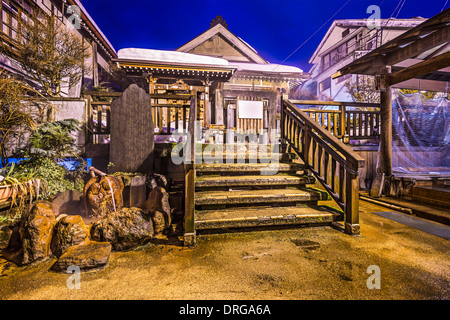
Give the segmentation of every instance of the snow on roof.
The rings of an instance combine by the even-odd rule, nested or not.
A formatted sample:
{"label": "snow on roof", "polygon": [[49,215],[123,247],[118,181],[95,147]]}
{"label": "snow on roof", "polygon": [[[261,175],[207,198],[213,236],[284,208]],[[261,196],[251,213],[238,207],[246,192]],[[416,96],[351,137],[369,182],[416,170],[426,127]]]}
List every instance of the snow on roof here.
{"label": "snow on roof", "polygon": [[288,73],[301,73],[304,71],[296,67],[277,64],[264,64],[242,63],[234,63],[232,64],[238,66],[238,71],[256,71],[267,72]]}
{"label": "snow on roof", "polygon": [[92,18],[82,4],[80,0],[75,0],[76,5],[83,11],[86,16],[90,21],[94,27],[99,33],[110,47],[115,53],[116,51],[111,43],[108,39],[104,34],[101,29],[100,29]]}
{"label": "snow on roof", "polygon": [[[415,17],[410,19],[398,19],[394,18],[384,19],[380,19],[380,25],[384,28],[390,27],[407,28],[411,28],[416,26],[428,19],[420,17]],[[340,20],[335,20],[337,26],[344,27],[367,27],[367,19],[342,19]]]}
{"label": "snow on roof", "polygon": [[185,64],[208,65],[214,65],[227,66],[229,65],[228,61],[224,59],[181,52],[174,51],[156,50],[150,49],[130,48],[126,48],[118,51],[118,58],[121,59],[139,60],[146,61],[158,62],[181,63]]}

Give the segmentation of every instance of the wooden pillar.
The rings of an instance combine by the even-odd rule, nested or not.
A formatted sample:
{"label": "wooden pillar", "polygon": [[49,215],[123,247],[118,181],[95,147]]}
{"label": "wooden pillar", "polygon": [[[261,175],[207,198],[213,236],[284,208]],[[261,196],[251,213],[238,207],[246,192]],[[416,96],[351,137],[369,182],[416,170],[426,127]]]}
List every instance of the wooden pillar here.
{"label": "wooden pillar", "polygon": [[94,87],[98,87],[99,86],[99,82],[98,63],[98,55],[97,57],[98,52],[97,47],[97,43],[94,41],[92,44],[92,54],[93,72],[93,85]]}
{"label": "wooden pillar", "polygon": [[223,98],[222,93],[222,91],[223,83],[218,83],[218,87],[215,91],[215,120],[217,125],[223,125],[224,123]]}
{"label": "wooden pillar", "polygon": [[194,246],[196,243],[195,218],[195,150],[196,132],[197,106],[197,92],[192,92],[189,117],[189,124],[188,128],[190,137],[186,142],[189,143],[186,154],[185,173],[185,206],[184,229],[184,246]]}
{"label": "wooden pillar", "polygon": [[380,93],[381,108],[380,113],[381,122],[380,129],[380,173],[384,174],[386,178],[392,175],[392,90],[390,85],[383,90],[383,88]]}
{"label": "wooden pillar", "polygon": [[149,94],[154,94],[154,89],[156,80],[154,79],[152,75],[150,75],[148,79],[149,87]]}
{"label": "wooden pillar", "polygon": [[274,93],[270,95],[268,108],[268,129],[269,143],[276,143],[276,137],[272,137],[272,132],[276,133],[277,125],[276,119],[277,111],[277,104],[279,100],[281,103],[281,96],[278,96],[277,93]]}
{"label": "wooden pillar", "polygon": [[207,80],[207,81],[204,82],[205,89],[204,96],[204,125],[205,129],[209,129],[210,121],[210,116],[209,97],[209,88],[211,84],[211,82]]}

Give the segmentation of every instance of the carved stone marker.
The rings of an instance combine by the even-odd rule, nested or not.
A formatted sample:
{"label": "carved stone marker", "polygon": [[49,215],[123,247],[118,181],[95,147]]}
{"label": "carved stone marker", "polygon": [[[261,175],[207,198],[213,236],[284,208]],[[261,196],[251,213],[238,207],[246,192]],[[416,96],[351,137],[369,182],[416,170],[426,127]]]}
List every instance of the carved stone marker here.
{"label": "carved stone marker", "polygon": [[149,95],[141,88],[135,84],[131,84],[123,93],[122,96],[114,100],[111,105],[111,124],[110,161],[115,165],[111,168],[113,172],[140,172],[146,174],[153,173],[154,143],[154,129],[152,116],[151,99]]}

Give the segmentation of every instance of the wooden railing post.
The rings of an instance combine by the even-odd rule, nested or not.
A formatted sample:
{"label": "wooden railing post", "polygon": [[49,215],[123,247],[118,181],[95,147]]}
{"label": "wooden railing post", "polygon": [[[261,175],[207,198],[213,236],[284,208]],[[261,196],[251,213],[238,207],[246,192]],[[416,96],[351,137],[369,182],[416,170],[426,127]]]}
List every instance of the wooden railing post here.
{"label": "wooden railing post", "polygon": [[85,127],[86,132],[85,130],[86,145],[93,144],[93,119],[92,98],[89,94],[86,97],[86,108],[87,122],[86,120],[87,125]]}
{"label": "wooden railing post", "polygon": [[194,246],[196,243],[195,220],[195,154],[196,132],[197,108],[197,93],[192,91],[192,96],[190,101],[190,105],[188,129],[187,150],[185,157],[185,206],[184,229],[184,246]]}
{"label": "wooden railing post", "polygon": [[345,186],[346,190],[345,221],[345,233],[351,235],[360,235],[359,214],[359,185],[358,166],[351,163],[347,163],[348,168],[346,169]]}
{"label": "wooden railing post", "polygon": [[346,141],[344,141],[345,139],[346,129],[346,125],[345,121],[346,117],[345,111],[346,113],[346,106],[343,104],[342,103],[339,107],[340,111],[339,120],[339,136],[345,144]]}

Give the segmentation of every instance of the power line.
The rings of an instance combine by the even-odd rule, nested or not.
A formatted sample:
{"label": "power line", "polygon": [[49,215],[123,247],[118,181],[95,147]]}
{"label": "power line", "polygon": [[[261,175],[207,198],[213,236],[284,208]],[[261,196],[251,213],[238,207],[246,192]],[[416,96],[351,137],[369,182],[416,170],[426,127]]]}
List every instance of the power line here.
{"label": "power line", "polygon": [[[392,18],[393,20],[393,16],[395,12],[399,7],[401,4],[401,6],[395,17],[396,20],[403,6],[406,1],[407,0],[399,0],[399,1],[396,7],[391,14],[384,26],[385,28],[389,23]],[[389,28],[384,36],[385,39],[391,30],[392,29],[390,29]]]}
{"label": "power line", "polygon": [[396,17],[394,18],[397,18],[404,5],[406,2],[406,0],[404,0],[398,12],[397,13]]}
{"label": "power line", "polygon": [[332,19],[352,0],[347,0],[345,4],[340,8],[319,28],[309,37],[298,47],[286,58],[271,71],[273,71],[280,65],[284,63],[286,61],[302,47],[313,37]]}

